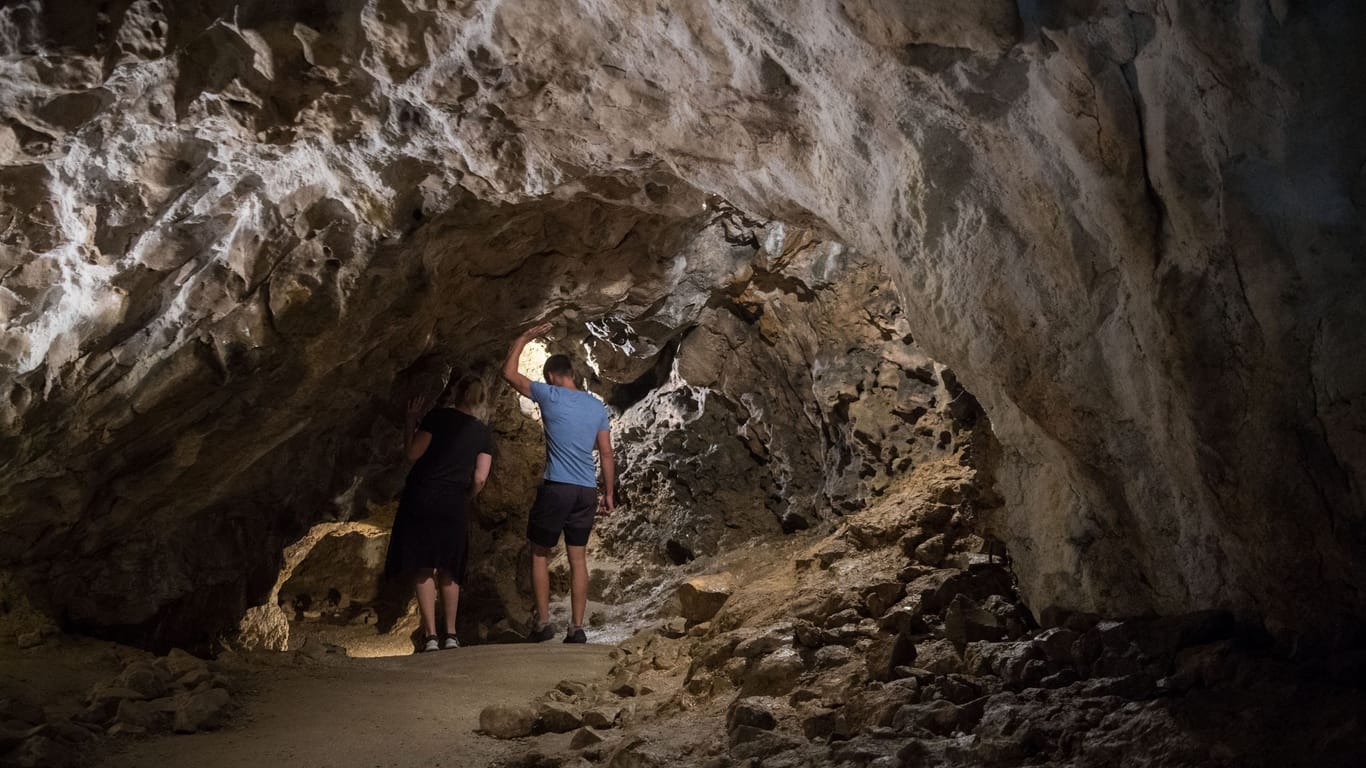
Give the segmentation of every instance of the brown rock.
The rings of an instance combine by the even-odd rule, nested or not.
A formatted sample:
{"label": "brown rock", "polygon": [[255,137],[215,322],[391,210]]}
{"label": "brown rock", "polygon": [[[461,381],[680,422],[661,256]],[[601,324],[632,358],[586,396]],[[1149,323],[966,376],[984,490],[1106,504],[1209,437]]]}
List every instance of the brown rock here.
{"label": "brown rock", "polygon": [[583,722],[586,726],[598,729],[608,729],[616,726],[620,710],[601,707],[594,707],[584,711],[582,716]]}
{"label": "brown rock", "polygon": [[549,732],[558,733],[566,733],[580,728],[583,724],[582,715],[574,708],[566,704],[554,702],[546,702],[539,706],[536,713],[542,729]]}
{"label": "brown rock", "polygon": [[504,739],[520,738],[531,735],[537,723],[537,711],[528,706],[520,705],[493,705],[483,709],[479,716],[479,725],[482,732],[495,738]]}
{"label": "brown rock", "polygon": [[789,647],[762,658],[748,666],[743,673],[741,689],[743,694],[749,696],[774,696],[788,693],[796,686],[798,679],[805,670],[800,656]]}
{"label": "brown rock", "polygon": [[961,671],[963,667],[963,660],[953,643],[947,640],[931,640],[921,643],[915,647],[915,666],[937,674],[946,674]]}
{"label": "brown rock", "polygon": [[872,680],[885,681],[893,679],[896,675],[896,668],[912,665],[917,660],[917,648],[910,636],[902,634],[879,638],[867,652],[866,663],[869,676]]}
{"label": "brown rock", "polygon": [[575,731],[570,741],[570,748],[575,749],[582,749],[602,743],[605,738],[591,727],[583,727]]}
{"label": "brown rock", "polygon": [[677,590],[683,617],[691,622],[702,622],[710,620],[722,607],[736,588],[734,577],[728,573],[695,577],[684,582]]}
{"label": "brown rock", "polygon": [[174,715],[174,730],[178,733],[191,733],[202,730],[211,730],[220,727],[226,720],[231,699],[227,691],[219,688],[212,688],[204,692],[192,693],[178,697],[177,706]]}

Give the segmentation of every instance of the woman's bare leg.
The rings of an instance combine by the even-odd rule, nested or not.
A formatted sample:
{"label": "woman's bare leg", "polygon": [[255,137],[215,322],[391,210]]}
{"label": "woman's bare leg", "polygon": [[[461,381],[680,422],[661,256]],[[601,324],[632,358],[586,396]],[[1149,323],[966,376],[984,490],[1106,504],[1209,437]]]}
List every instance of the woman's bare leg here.
{"label": "woman's bare leg", "polygon": [[460,585],[454,581],[448,572],[440,570],[440,589],[443,603],[445,630],[447,635],[456,635],[456,620],[460,590]]}
{"label": "woman's bare leg", "polygon": [[414,583],[424,636],[430,637],[436,634],[435,606],[437,589],[431,569],[423,569],[416,574]]}

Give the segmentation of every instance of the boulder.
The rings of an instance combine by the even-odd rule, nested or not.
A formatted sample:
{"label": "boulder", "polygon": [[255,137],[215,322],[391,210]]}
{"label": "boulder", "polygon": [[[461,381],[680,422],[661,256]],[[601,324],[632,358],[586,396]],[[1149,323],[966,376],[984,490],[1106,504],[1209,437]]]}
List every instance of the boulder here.
{"label": "boulder", "polygon": [[995,614],[979,606],[968,596],[960,594],[953,599],[944,614],[945,636],[960,647],[964,647],[967,643],[982,640],[1000,640],[1006,635],[1006,622]]}
{"label": "boulder", "polygon": [[481,731],[490,736],[501,739],[521,738],[533,734],[538,718],[536,710],[527,705],[493,705],[483,709],[479,716],[479,726]]}
{"label": "boulder", "polygon": [[897,634],[892,636],[885,636],[875,640],[873,644],[866,652],[866,663],[869,676],[872,680],[885,681],[890,680],[895,676],[897,668],[911,665],[917,659],[917,649],[914,641],[909,635]]}
{"label": "boulder", "polygon": [[177,704],[174,714],[174,730],[178,733],[191,733],[202,730],[210,730],[218,728],[226,721],[231,699],[227,691],[220,688],[211,688],[201,692],[187,694],[177,698]]}
{"label": "boulder", "polygon": [[963,659],[959,652],[952,642],[942,639],[925,641],[915,647],[915,666],[936,674],[946,674],[961,671],[963,667]]}
{"label": "boulder", "polygon": [[790,692],[796,685],[800,676],[806,670],[801,658],[792,648],[785,648],[748,665],[744,670],[741,688],[743,694],[748,696],[763,695],[781,695]]}
{"label": "boulder", "polygon": [[680,585],[677,593],[680,603],[682,616],[690,622],[702,622],[710,620],[726,602],[735,590],[737,585],[733,576],[728,572],[691,578]]}
{"label": "boulder", "polygon": [[773,712],[773,702],[761,697],[741,697],[732,702],[727,710],[726,725],[728,731],[732,731],[741,726],[747,726],[763,730],[773,730],[777,725],[777,720]]}
{"label": "boulder", "polygon": [[583,726],[583,717],[576,709],[563,703],[553,702],[545,702],[538,707],[536,712],[541,728],[545,731],[555,733],[564,733],[573,731]]}

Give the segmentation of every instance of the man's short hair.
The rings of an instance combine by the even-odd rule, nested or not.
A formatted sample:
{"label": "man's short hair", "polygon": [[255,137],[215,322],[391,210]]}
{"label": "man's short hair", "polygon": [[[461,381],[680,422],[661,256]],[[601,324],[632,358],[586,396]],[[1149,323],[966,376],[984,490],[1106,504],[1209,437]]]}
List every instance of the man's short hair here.
{"label": "man's short hair", "polygon": [[544,364],[543,369],[543,378],[549,384],[551,375],[566,376],[574,379],[574,371],[572,361],[567,355],[561,354],[556,354],[549,357]]}

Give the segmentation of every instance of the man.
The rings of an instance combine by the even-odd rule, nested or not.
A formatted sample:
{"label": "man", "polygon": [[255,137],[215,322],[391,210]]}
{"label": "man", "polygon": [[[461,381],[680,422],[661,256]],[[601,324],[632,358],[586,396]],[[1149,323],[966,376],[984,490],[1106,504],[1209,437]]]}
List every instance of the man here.
{"label": "man", "polygon": [[603,514],[613,512],[614,461],[606,406],[591,394],[577,389],[571,360],[565,355],[552,355],[543,366],[544,383],[533,382],[518,371],[518,362],[526,344],[552,327],[548,322],[529,329],[515,340],[503,365],[503,377],[521,394],[539,404],[546,439],[547,457],[544,479],[530,513],[528,527],[536,617],[528,641],[543,642],[556,634],[549,622],[549,556],[563,532],[571,574],[571,624],[564,639],[564,643],[585,643],[584,621],[588,582],[586,547],[599,503],[593,449],[599,450],[604,477]]}

